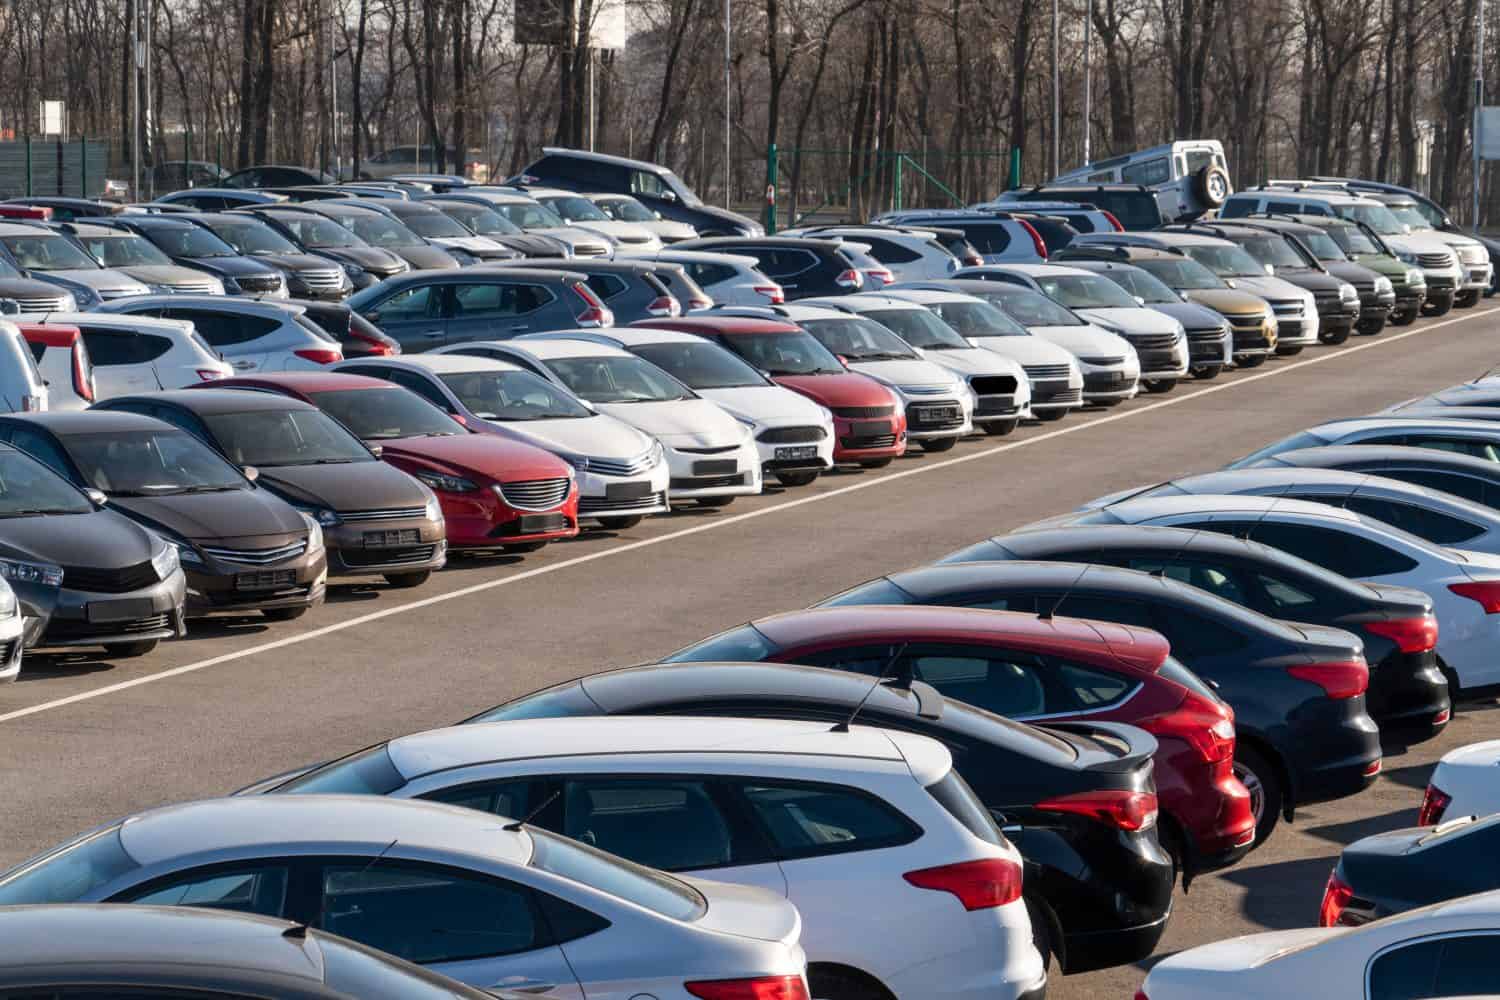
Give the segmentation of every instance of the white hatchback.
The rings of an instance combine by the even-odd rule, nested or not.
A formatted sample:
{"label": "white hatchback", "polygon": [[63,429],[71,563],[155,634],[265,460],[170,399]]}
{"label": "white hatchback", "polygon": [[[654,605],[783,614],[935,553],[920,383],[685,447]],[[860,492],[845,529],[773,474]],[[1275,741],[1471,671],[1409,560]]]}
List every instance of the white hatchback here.
{"label": "white hatchback", "polygon": [[669,248],[656,252],[629,255],[664,262],[681,264],[690,278],[712,297],[718,306],[758,306],[782,304],[785,300],[784,290],[780,285],[759,271],[759,259],[747,255],[706,251],[681,250]]}
{"label": "white hatchback", "polygon": [[95,396],[100,400],[121,395],[180,388],[233,375],[235,370],[197,334],[191,321],[142,316],[91,312],[38,314],[21,318],[28,322],[47,322],[77,327],[81,332],[93,369]]}
{"label": "white hatchback", "polygon": [[1432,772],[1418,819],[1418,825],[1433,825],[1452,819],[1469,816],[1482,817],[1500,812],[1500,740],[1488,740],[1465,745],[1445,753]]}

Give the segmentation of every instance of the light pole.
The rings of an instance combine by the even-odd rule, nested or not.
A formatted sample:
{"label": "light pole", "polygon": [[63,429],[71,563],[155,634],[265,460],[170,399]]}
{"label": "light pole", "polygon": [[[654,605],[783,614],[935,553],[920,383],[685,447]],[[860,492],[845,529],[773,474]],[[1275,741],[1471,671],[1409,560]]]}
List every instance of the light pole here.
{"label": "light pole", "polygon": [[140,40],[140,14],[138,6],[132,13],[131,34],[131,60],[132,64],[131,85],[132,120],[131,146],[132,162],[132,199],[141,200],[139,147],[140,143],[140,71],[142,64],[142,52]]}
{"label": "light pole", "polygon": [[731,53],[732,44],[731,23],[731,0],[724,0],[724,32],[725,36],[724,59],[724,143],[725,153],[724,176],[724,204],[727,209],[730,205],[731,165]]}
{"label": "light pole", "polygon": [[1085,165],[1091,163],[1091,55],[1092,33],[1092,12],[1093,0],[1087,0],[1085,18],[1083,121],[1082,160]]}
{"label": "light pole", "polygon": [[1059,21],[1058,0],[1052,0],[1052,131],[1051,172],[1053,177],[1058,176],[1060,160],[1060,83],[1059,54]]}
{"label": "light pole", "polygon": [[1485,96],[1484,75],[1485,40],[1485,0],[1478,0],[1474,90],[1474,103],[1472,133],[1472,225],[1475,234],[1479,232],[1480,222],[1481,145],[1483,127],[1483,108]]}

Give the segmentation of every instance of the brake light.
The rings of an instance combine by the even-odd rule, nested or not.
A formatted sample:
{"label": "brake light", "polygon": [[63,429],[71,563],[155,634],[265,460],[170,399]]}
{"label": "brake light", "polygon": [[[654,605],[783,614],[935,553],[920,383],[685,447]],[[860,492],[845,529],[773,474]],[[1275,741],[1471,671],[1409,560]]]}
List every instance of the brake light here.
{"label": "brake light", "polygon": [[295,355],[306,360],[319,364],[333,364],[343,360],[342,352],[338,349],[303,349],[294,351]]}
{"label": "brake light", "polygon": [[362,332],[356,329],[351,328],[349,332],[350,338],[358,341],[366,346],[366,354],[373,356],[390,356],[399,354],[399,348],[393,349],[392,345],[378,338]]}
{"label": "brake light", "polygon": [[1487,614],[1500,613],[1500,581],[1479,581],[1454,584],[1448,585],[1451,592],[1474,600],[1481,604]]}
{"label": "brake light", "polygon": [[1175,737],[1188,743],[1206,763],[1217,763],[1232,760],[1235,744],[1235,730],[1232,720],[1217,706],[1200,697],[1191,695],[1170,712],[1134,721],[1133,724],[1157,736]]}
{"label": "brake light", "polygon": [[1037,256],[1044,260],[1048,259],[1048,252],[1045,243],[1037,230],[1030,223],[1023,219],[1015,220],[1025,229],[1032,239]]}
{"label": "brake light", "polygon": [[1115,215],[1109,211],[1101,209],[1101,214],[1103,214],[1116,232],[1125,232],[1124,228]]}
{"label": "brake light", "polygon": [[863,278],[859,271],[853,268],[844,270],[834,281],[840,287],[856,290],[860,289],[863,285]]}
{"label": "brake light", "polygon": [[646,312],[651,316],[663,318],[677,317],[681,315],[681,306],[674,297],[664,295],[656,298],[646,306]]}
{"label": "brake light", "polygon": [[1378,775],[1381,771],[1383,767],[1383,758],[1377,757],[1365,766],[1362,770],[1363,777],[1372,777]]}
{"label": "brake light", "polygon": [[1418,653],[1430,651],[1435,648],[1438,637],[1438,622],[1432,615],[1423,617],[1385,621],[1370,622],[1363,624],[1366,630],[1393,640],[1402,653]]}
{"label": "brake light", "polygon": [[1345,909],[1353,897],[1352,888],[1340,879],[1336,868],[1329,876],[1319,913],[1319,926],[1327,928],[1337,926]]}
{"label": "brake light", "polygon": [[1148,829],[1156,823],[1158,807],[1157,796],[1153,793],[1122,790],[1102,790],[1072,794],[1037,803],[1038,810],[1079,815],[1105,823],[1126,832],[1136,832]]}
{"label": "brake light", "polygon": [[989,858],[908,872],[903,877],[908,883],[919,888],[947,892],[958,898],[966,910],[973,911],[1001,906],[1020,899],[1023,873],[1019,864],[1000,858]]}
{"label": "brake light", "polygon": [[85,368],[82,344],[78,343],[72,351],[73,369],[72,374],[75,393],[86,402],[92,402],[94,398],[94,389],[91,377]]}
{"label": "brake light", "polygon": [[692,310],[698,310],[710,308],[714,306],[714,300],[696,297],[692,297],[688,301],[687,309]]}
{"label": "brake light", "polygon": [[1144,990],[1138,990],[1134,996],[1134,1000],[1150,1000],[1150,999]]}
{"label": "brake light", "polygon": [[1420,808],[1417,822],[1419,826],[1435,825],[1440,823],[1453,798],[1433,784],[1429,784],[1425,790],[1422,804]]}
{"label": "brake light", "polygon": [[612,317],[603,304],[585,284],[579,283],[571,286],[573,292],[584,301],[584,310],[575,316],[575,321],[581,326],[591,326],[604,327],[612,324]]}
{"label": "brake light", "polygon": [[214,381],[225,377],[223,373],[217,370],[211,369],[197,369],[196,373],[200,380],[204,382]]}
{"label": "brake light", "polygon": [[767,297],[772,305],[777,305],[784,304],[785,300],[784,291],[781,286],[774,284],[760,285],[753,286],[753,290],[758,293]]}
{"label": "brake light", "polygon": [[873,279],[875,279],[886,285],[891,284],[895,282],[895,277],[893,273],[887,269],[883,268],[878,268],[874,269],[866,269],[864,273]]}
{"label": "brake light", "polygon": [[1322,688],[1328,697],[1337,700],[1351,698],[1364,693],[1368,689],[1369,672],[1365,663],[1357,661],[1305,664],[1288,667],[1287,671],[1291,676],[1317,685]]}
{"label": "brake light", "polygon": [[964,256],[961,260],[962,264],[966,267],[975,267],[982,266],[984,262],[983,257],[975,253],[971,253]]}
{"label": "brake light", "polygon": [[801,976],[769,976],[759,978],[691,982],[685,983],[684,988],[688,993],[703,1000],[810,1000],[805,982]]}

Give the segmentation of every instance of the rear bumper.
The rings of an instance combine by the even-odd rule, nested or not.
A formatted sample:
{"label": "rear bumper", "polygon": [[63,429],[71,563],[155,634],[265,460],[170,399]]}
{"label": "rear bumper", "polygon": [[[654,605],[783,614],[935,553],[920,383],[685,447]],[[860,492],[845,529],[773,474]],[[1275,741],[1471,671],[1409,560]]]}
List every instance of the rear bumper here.
{"label": "rear bumper", "polygon": [[1170,913],[1149,923],[1109,930],[1078,933],[1065,935],[1065,946],[1067,958],[1066,973],[1073,974],[1133,963],[1153,954],[1166,928]]}
{"label": "rear bumper", "polygon": [[1445,728],[1451,711],[1451,697],[1446,680],[1437,665],[1435,655],[1430,652],[1422,654],[1400,654],[1389,657],[1375,666],[1370,673],[1370,686],[1366,696],[1369,712],[1378,724],[1383,735],[1396,737],[1407,743],[1420,742],[1435,736]]}
{"label": "rear bumper", "polygon": [[[1294,730],[1288,734],[1303,756],[1295,765],[1294,787],[1294,805],[1304,805],[1356,795],[1376,780],[1382,756],[1379,731],[1374,725],[1351,719],[1336,727],[1310,726],[1301,732]],[[1318,753],[1317,760],[1309,760],[1309,751]]]}

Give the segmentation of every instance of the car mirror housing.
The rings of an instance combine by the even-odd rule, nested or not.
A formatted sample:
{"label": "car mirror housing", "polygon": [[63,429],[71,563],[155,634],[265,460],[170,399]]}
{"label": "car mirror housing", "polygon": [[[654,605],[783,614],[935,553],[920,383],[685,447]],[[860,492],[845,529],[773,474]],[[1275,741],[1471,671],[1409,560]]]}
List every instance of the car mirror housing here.
{"label": "car mirror housing", "polygon": [[259,478],[259,471],[255,466],[247,465],[241,468],[242,473],[247,480],[253,483]]}
{"label": "car mirror housing", "polygon": [[372,455],[378,458],[382,457],[383,453],[383,446],[376,444],[372,444],[367,446]]}
{"label": "car mirror housing", "polygon": [[83,491],[89,500],[94,506],[102,508],[107,505],[108,500],[107,496],[103,491],[93,488],[88,488]]}

